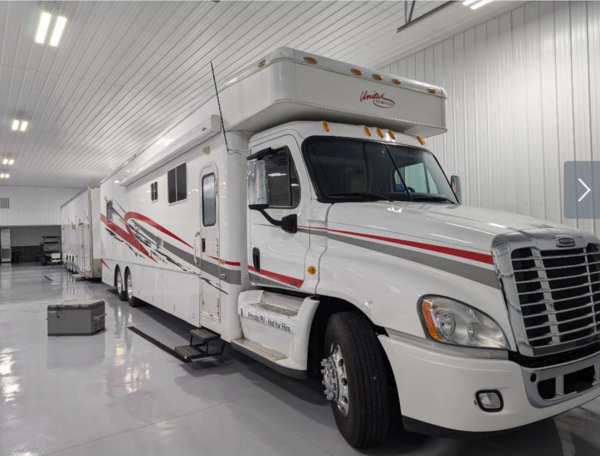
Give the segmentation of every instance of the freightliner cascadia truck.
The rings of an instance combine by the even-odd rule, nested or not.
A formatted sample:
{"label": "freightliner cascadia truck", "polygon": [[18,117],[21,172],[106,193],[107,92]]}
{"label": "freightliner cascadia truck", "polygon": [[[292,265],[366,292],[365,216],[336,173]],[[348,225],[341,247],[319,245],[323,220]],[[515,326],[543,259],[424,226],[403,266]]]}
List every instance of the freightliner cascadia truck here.
{"label": "freightliner cascadia truck", "polygon": [[194,325],[190,344],[175,349],[188,362],[222,350],[226,344],[286,375],[298,378],[320,374],[338,429],[351,446],[364,447],[379,444],[392,429],[395,413],[407,431],[442,436],[480,436],[506,431],[568,411],[600,396],[600,240],[591,234],[530,217],[460,204],[459,177],[448,179],[425,140],[445,132],[446,91],[440,87],[282,47],[229,78],[193,112],[150,147],[101,183],[103,279],[133,306],[143,300]]}

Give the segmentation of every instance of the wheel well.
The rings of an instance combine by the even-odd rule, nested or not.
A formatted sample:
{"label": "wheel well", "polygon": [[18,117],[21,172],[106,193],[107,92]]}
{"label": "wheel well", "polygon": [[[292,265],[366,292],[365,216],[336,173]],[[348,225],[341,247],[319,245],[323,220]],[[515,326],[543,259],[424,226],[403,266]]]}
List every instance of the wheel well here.
{"label": "wheel well", "polygon": [[[319,296],[318,298],[320,302],[312,322],[308,349],[307,370],[307,374],[315,376],[320,376],[321,367],[320,362],[325,357],[324,348],[325,331],[330,317],[334,314],[341,312],[358,312],[364,314],[358,307],[344,300],[336,298]],[[385,362],[392,403],[398,405],[392,409],[392,415],[396,417],[399,412],[399,406],[398,394],[394,375],[386,353],[380,344],[380,348]],[[370,319],[366,318],[377,335],[388,335],[385,329],[372,323]]]}
{"label": "wheel well", "polygon": [[114,278],[114,285],[116,288],[117,284],[117,279],[119,272],[120,274],[120,269],[118,265],[115,267]]}

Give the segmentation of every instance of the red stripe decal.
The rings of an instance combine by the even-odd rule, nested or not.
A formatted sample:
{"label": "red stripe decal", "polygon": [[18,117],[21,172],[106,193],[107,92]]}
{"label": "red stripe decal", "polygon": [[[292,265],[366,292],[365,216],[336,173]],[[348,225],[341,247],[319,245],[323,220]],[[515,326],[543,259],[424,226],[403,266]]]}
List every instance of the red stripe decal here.
{"label": "red stripe decal", "polygon": [[422,249],[436,252],[467,259],[493,265],[493,259],[491,255],[435,245],[418,242],[397,239],[388,237],[372,235],[347,231],[330,229],[321,227],[301,227],[304,228],[319,230],[367,238]]}
{"label": "red stripe decal", "polygon": [[272,279],[276,281],[281,282],[296,288],[300,288],[304,281],[272,272],[262,269],[258,271],[252,266],[248,266],[249,270],[255,273]]}
{"label": "red stripe decal", "polygon": [[103,265],[110,270],[111,270],[111,269],[104,260],[101,260],[102,265]]}
{"label": "red stripe decal", "polygon": [[155,261],[150,255],[149,253],[134,235],[131,231],[127,225],[127,232],[113,222],[107,220],[105,215],[101,213],[101,221],[116,234],[133,247],[139,250],[143,254],[154,261]]}
{"label": "red stripe decal", "polygon": [[213,256],[209,256],[209,258],[213,259],[221,263],[222,264],[224,264],[232,266],[241,266],[241,263],[239,262],[233,262],[225,260],[223,260]]}
{"label": "red stripe decal", "polygon": [[143,215],[135,212],[129,212],[125,214],[124,219],[126,226],[129,219],[137,220],[141,222],[145,223],[153,227],[163,233],[177,240],[185,245],[190,248],[194,248],[192,246],[184,241],[176,235],[154,221]]}

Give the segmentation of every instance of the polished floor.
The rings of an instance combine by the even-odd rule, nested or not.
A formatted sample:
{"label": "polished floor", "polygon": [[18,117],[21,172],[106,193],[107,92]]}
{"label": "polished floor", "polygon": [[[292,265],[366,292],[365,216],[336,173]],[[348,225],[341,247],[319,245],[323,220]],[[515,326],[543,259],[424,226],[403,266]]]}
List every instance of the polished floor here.
{"label": "polished floor", "polygon": [[[150,455],[258,455],[345,455],[358,453],[345,443],[336,430],[329,405],[322,394],[320,382],[288,379],[229,349],[221,359],[185,365],[128,329],[132,324],[156,326],[155,315],[143,309],[132,309],[118,300],[111,289],[100,283],[73,280],[71,275],[58,268],[22,265],[0,267],[0,456],[15,455],[107,456]],[[600,451],[600,399],[565,414],[497,438],[474,441],[454,441],[406,434],[399,430],[392,432],[387,442],[378,448],[359,452],[368,455],[598,455]],[[47,337],[46,332],[46,305],[74,298],[103,298],[107,304],[107,331],[91,337]]]}

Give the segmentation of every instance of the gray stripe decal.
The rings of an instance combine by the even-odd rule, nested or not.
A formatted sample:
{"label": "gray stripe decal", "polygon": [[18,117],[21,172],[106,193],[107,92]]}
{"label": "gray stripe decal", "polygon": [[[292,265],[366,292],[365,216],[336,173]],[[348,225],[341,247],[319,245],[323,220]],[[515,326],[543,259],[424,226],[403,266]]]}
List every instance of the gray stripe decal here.
{"label": "gray stripe decal", "polygon": [[298,290],[297,288],[289,286],[287,284],[273,280],[272,280],[253,271],[249,271],[249,274],[253,275],[252,280],[253,282],[258,283],[265,286],[272,286],[281,287],[292,290]]}
{"label": "gray stripe decal", "polygon": [[[194,255],[184,251],[167,242],[164,242],[162,247],[166,250],[182,259],[184,261],[191,265],[195,265],[195,260]],[[221,273],[225,273],[225,278],[221,278],[220,280],[233,285],[241,285],[241,270],[235,270],[226,268],[220,265]],[[200,262],[200,270],[216,278],[219,278],[219,265],[203,259]],[[159,238],[150,232],[139,223],[135,222],[136,228],[143,232],[147,236],[154,241],[157,246],[159,245]]]}
{"label": "gray stripe decal", "polygon": [[495,288],[500,289],[495,271],[461,262],[421,252],[411,250],[352,237],[330,233],[324,230],[311,230],[302,228],[298,230],[314,235],[325,236],[330,239],[385,254],[393,256],[447,272]]}

